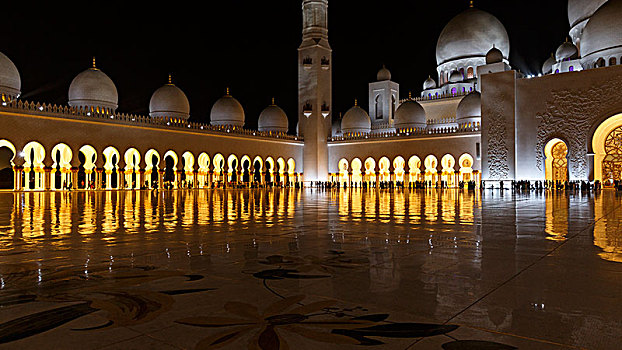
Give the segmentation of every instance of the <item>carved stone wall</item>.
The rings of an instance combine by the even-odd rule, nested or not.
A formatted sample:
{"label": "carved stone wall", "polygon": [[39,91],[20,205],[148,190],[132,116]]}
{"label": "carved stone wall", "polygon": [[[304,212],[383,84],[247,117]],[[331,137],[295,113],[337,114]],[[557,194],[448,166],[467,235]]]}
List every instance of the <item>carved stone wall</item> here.
{"label": "carved stone wall", "polygon": [[618,107],[622,107],[622,77],[609,78],[604,83],[581,89],[565,89],[552,91],[552,97],[546,104],[546,110],[536,115],[538,123],[537,134],[536,154],[537,168],[542,171],[544,164],[544,147],[549,140],[556,137],[562,139],[567,143],[569,150],[568,154],[571,177],[577,179],[586,179],[588,175],[587,152],[587,147],[590,130],[606,112],[611,111]]}
{"label": "carved stone wall", "polygon": [[[509,159],[508,158],[509,150],[506,143],[507,136],[506,123],[503,113],[503,106],[497,101],[493,102],[491,110],[494,111],[489,120],[488,137],[488,147],[487,151],[489,174],[489,179],[494,180],[501,180],[508,179],[510,170],[508,163]],[[503,97],[501,101],[506,100]]]}

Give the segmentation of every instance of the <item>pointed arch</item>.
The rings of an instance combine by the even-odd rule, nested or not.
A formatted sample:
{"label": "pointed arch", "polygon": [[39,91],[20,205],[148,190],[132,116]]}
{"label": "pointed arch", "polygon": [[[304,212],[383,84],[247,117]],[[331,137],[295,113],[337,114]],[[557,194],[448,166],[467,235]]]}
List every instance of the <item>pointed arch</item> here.
{"label": "pointed arch", "polygon": [[383,182],[388,182],[391,180],[390,177],[390,169],[391,163],[388,157],[383,157],[379,160],[378,164],[379,168],[379,173],[380,181]]}
{"label": "pointed arch", "polygon": [[362,172],[362,168],[363,164],[359,158],[354,158],[351,163],[352,178],[352,182],[357,184],[363,181]]}
{"label": "pointed arch", "polygon": [[409,158],[408,164],[409,170],[409,181],[412,182],[420,181],[421,179],[421,164],[422,164],[421,160],[418,156],[414,155]]}
{"label": "pointed arch", "polygon": [[397,182],[404,182],[405,180],[404,175],[405,177],[405,168],[406,164],[404,158],[401,156],[397,156],[393,161],[393,170],[395,177],[394,181]]}
{"label": "pointed arch", "polygon": [[349,164],[348,160],[344,158],[341,158],[338,164],[339,172],[339,178],[338,182],[341,183],[348,183],[349,181],[349,171],[348,173]]}
{"label": "pointed arch", "polygon": [[474,163],[473,157],[468,153],[463,153],[459,158],[458,162],[460,169],[460,181],[468,182],[473,180],[473,171],[472,167]]}
{"label": "pointed arch", "polygon": [[376,163],[375,159],[371,157],[369,157],[365,160],[364,164],[365,172],[364,180],[367,182],[375,182],[376,180],[376,172],[375,174]]}
{"label": "pointed arch", "polygon": [[210,161],[210,157],[205,151],[199,154],[197,161],[198,169],[197,181],[199,189],[207,186],[209,181]]}
{"label": "pointed arch", "polygon": [[105,188],[108,190],[114,189],[118,189],[119,185],[118,170],[118,165],[120,158],[120,153],[114,146],[109,146],[104,149],[103,153],[105,160],[104,166],[105,176]]}

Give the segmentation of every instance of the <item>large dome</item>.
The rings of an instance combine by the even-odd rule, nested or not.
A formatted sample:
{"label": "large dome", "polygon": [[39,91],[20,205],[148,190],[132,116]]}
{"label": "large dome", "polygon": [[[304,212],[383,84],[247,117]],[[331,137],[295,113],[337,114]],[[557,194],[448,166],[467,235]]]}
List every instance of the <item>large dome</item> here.
{"label": "large dome", "polygon": [[568,0],[568,17],[569,23],[571,28],[583,21],[590,18],[601,5],[608,1],[606,0]]}
{"label": "large dome", "polygon": [[261,132],[265,131],[282,132],[288,132],[288,119],[286,114],[281,108],[274,104],[274,100],[271,105],[264,109],[261,113],[258,120],[258,130]]}
{"label": "large dome", "polygon": [[343,134],[354,133],[369,133],[371,130],[371,120],[367,112],[357,105],[355,103],[355,106],[348,110],[343,117],[341,124],[341,130]]}
{"label": "large dome", "polygon": [[183,91],[169,81],[169,83],[161,87],[155,91],[151,98],[149,108],[151,117],[165,117],[189,119],[190,108],[188,99],[187,98]]}
{"label": "large dome", "polygon": [[610,0],[597,10],[588,22],[583,32],[580,46],[582,60],[589,64],[594,61],[599,57],[606,57],[606,55],[622,53],[622,0]]}
{"label": "large dome", "polygon": [[474,91],[462,99],[457,108],[456,115],[456,119],[459,123],[468,119],[481,119],[481,95],[478,91]]}
{"label": "large dome", "polygon": [[417,102],[412,100],[408,100],[400,105],[396,111],[394,124],[397,129],[422,128],[426,128],[426,114],[424,108]]}
{"label": "large dome", "polygon": [[439,65],[453,60],[474,57],[479,57],[484,58],[493,45],[503,53],[503,57],[507,59],[509,57],[510,45],[509,38],[506,30],[502,23],[494,16],[487,12],[474,8],[470,8],[455,17],[445,26],[438,39],[436,51],[437,64]]}
{"label": "large dome", "polygon": [[227,89],[227,94],[216,102],[211,109],[210,118],[210,124],[216,126],[225,126],[229,125],[242,127],[245,122],[245,113],[243,108],[239,101],[232,97]]}
{"label": "large dome", "polygon": [[69,105],[73,107],[93,107],[108,108],[116,111],[118,105],[118,93],[115,85],[111,79],[104,73],[93,65],[93,67],[77,75],[70,84],[69,91]]}
{"label": "large dome", "polygon": [[21,93],[21,80],[19,72],[14,64],[7,56],[0,52],[0,93],[11,98],[17,98]]}

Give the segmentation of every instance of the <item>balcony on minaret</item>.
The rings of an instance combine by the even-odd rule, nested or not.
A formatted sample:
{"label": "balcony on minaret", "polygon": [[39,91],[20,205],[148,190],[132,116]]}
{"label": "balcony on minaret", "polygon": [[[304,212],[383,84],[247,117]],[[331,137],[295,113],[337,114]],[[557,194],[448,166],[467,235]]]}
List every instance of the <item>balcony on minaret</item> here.
{"label": "balcony on minaret", "polygon": [[303,65],[304,69],[306,69],[307,70],[312,68],[313,63],[313,59],[309,57],[307,57],[302,60]]}
{"label": "balcony on minaret", "polygon": [[322,69],[327,70],[330,68],[330,60],[325,57],[324,56],[321,60],[321,65]]}
{"label": "balcony on minaret", "polygon": [[321,108],[321,113],[324,118],[327,118],[330,114],[330,107],[325,103],[324,103]]}
{"label": "balcony on minaret", "polygon": [[303,113],[307,118],[311,116],[313,112],[313,108],[311,104],[307,102],[303,107]]}

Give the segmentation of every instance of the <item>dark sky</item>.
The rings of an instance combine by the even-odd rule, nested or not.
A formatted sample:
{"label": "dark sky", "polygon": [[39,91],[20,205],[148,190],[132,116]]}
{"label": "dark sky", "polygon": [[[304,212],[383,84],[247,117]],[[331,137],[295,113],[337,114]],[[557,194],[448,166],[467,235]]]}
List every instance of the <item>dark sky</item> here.
{"label": "dark sky", "polygon": [[[301,0],[273,0],[267,1],[227,0],[192,2],[166,2],[167,6],[158,6],[156,1],[134,6],[140,2],[128,1],[122,3],[104,2],[86,7],[56,2],[42,5],[19,1],[14,5],[5,5],[0,15],[2,34],[0,50],[12,59],[21,72],[23,99],[60,104],[67,104],[67,89],[74,76],[90,66],[93,54],[97,57],[98,67],[111,77],[119,91],[119,111],[146,114],[151,93],[166,82],[168,72],[172,72],[174,81],[188,96],[191,106],[191,120],[208,122],[210,108],[228,87],[245,108],[247,128],[255,128],[258,115],[274,96],[287,113],[293,131],[297,110],[297,49],[301,39]],[[407,0],[357,1],[331,0],[329,4],[329,33],[333,54],[333,110],[335,114],[346,111],[357,97],[365,107],[367,98],[367,86],[383,63],[392,71],[393,77],[401,86],[402,98],[410,91],[417,95],[427,75],[435,74],[435,45],[441,30],[450,19],[468,7],[467,0],[441,0],[429,1]],[[496,15],[507,28],[511,42],[511,64],[525,73],[538,73],[543,61],[564,41],[568,31],[567,0],[477,0],[475,6]]]}

